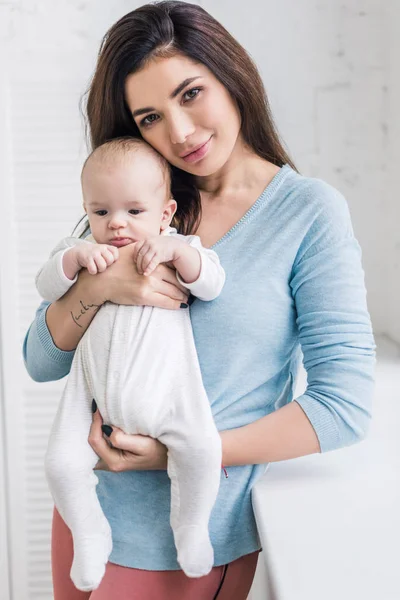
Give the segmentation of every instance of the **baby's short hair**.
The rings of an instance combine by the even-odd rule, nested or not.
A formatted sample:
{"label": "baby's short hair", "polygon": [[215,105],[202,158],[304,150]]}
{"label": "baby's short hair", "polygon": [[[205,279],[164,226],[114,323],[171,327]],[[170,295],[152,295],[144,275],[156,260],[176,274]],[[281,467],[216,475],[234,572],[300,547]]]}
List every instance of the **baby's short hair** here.
{"label": "baby's short hair", "polygon": [[152,147],[152,146],[142,139],[128,136],[123,136],[107,141],[92,151],[86,159],[82,168],[82,175],[88,162],[95,160],[101,163],[110,159],[117,159],[123,156],[127,156],[138,151],[143,150],[147,152],[157,160],[164,173],[169,190],[171,186],[171,167],[167,160]]}

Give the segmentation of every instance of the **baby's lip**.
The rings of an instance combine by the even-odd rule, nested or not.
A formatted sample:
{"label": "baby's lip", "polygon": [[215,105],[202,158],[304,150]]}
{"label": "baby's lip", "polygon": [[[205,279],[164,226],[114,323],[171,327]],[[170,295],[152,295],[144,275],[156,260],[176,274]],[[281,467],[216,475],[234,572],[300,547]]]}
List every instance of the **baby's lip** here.
{"label": "baby's lip", "polygon": [[111,239],[109,243],[109,244],[117,247],[121,247],[132,243],[135,241],[131,238],[127,237],[116,237]]}

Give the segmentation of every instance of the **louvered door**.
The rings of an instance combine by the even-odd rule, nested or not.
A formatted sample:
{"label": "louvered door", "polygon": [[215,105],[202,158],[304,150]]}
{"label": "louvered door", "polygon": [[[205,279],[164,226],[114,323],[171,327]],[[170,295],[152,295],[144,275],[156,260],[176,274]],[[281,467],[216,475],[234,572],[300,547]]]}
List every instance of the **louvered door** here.
{"label": "louvered door", "polygon": [[[1,195],[2,233],[0,244],[2,262],[1,277],[1,318],[4,428],[7,434],[3,440],[4,474],[0,468],[0,477],[8,477],[5,486],[8,502],[10,592],[3,600],[51,600],[50,537],[52,503],[44,476],[43,461],[49,432],[64,382],[36,383],[30,379],[24,368],[21,353],[23,338],[40,301],[34,285],[35,273],[59,238],[69,234],[82,212],[79,177],[84,148],[78,104],[83,83],[78,81],[64,81],[50,75],[43,81],[12,78],[0,82]],[[0,496],[0,509],[4,502]]]}

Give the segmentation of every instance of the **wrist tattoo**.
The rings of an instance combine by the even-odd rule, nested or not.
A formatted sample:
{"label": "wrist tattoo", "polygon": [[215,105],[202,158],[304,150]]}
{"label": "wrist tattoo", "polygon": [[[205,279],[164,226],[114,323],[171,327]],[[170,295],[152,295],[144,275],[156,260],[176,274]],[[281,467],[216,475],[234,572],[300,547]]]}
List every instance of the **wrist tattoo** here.
{"label": "wrist tattoo", "polygon": [[78,322],[81,318],[84,315],[88,312],[90,308],[94,308],[96,313],[101,307],[101,305],[91,304],[86,305],[80,300],[81,309],[80,314],[76,315],[74,315],[72,311],[70,313],[72,318],[74,322],[78,327],[82,328],[82,326]]}

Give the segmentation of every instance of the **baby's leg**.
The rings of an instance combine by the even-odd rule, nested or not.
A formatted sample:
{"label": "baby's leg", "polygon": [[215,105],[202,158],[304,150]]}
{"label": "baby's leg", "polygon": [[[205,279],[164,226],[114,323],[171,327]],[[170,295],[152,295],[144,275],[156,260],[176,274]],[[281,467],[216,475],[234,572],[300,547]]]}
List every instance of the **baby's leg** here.
{"label": "baby's leg", "polygon": [[92,396],[85,373],[81,347],[77,347],[71,370],[55,419],[51,432],[45,459],[45,468],[48,484],[55,503],[60,514],[72,533],[74,545],[74,558],[70,575],[76,587],[83,591],[89,591],[97,588],[104,574],[107,561],[112,549],[111,528],[102,510],[95,490],[98,480],[93,470],[99,458],[89,444],[88,437],[92,419],[91,405]]}
{"label": "baby's leg", "polygon": [[168,447],[168,474],[171,480],[171,525],[177,550],[178,561],[185,574],[191,577],[198,577],[208,574],[213,566],[214,556],[208,529],[210,516],[218,493],[221,474],[221,440],[212,417],[208,400],[204,393],[203,397],[194,398],[186,404],[181,414],[178,410],[168,426],[168,432],[159,436],[160,441]]}

